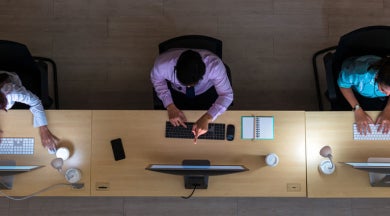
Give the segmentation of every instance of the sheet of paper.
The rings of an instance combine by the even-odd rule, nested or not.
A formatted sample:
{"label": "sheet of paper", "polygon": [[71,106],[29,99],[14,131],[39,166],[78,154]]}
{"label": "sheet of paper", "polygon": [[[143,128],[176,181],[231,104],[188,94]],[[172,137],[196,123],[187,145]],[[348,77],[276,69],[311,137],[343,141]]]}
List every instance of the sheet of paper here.
{"label": "sheet of paper", "polygon": [[255,127],[254,122],[255,124],[254,117],[252,116],[243,116],[242,119],[242,139],[253,139],[254,137],[254,129]]}
{"label": "sheet of paper", "polygon": [[274,139],[274,120],[272,116],[259,116],[257,120],[259,124],[258,127],[258,134],[257,139]]}

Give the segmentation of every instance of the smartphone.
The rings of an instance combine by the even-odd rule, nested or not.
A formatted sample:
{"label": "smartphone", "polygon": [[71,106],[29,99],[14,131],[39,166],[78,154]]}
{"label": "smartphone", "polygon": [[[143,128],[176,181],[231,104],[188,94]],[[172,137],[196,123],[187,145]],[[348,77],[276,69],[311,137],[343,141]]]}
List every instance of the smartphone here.
{"label": "smartphone", "polygon": [[120,160],[125,159],[125,154],[121,138],[119,138],[111,140],[111,144],[115,160],[117,161]]}

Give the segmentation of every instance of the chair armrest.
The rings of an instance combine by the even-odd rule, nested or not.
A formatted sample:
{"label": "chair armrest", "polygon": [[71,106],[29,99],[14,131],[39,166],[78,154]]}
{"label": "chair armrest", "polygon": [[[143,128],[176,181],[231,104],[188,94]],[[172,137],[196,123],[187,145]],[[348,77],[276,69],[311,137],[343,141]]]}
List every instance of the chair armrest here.
{"label": "chair armrest", "polygon": [[50,96],[49,91],[49,70],[48,65],[52,66],[51,67],[52,78],[54,95],[54,103],[55,109],[59,109],[58,87],[57,74],[57,69],[56,64],[52,59],[44,57],[33,56],[34,59],[37,64],[41,74],[42,102],[44,106],[46,105],[45,109],[49,107],[53,104],[53,100]]}
{"label": "chair armrest", "polygon": [[337,78],[334,74],[333,67],[334,54],[330,52],[328,52],[323,58],[325,68],[327,85],[327,92],[328,98],[332,103],[332,101],[336,101],[338,99],[337,90],[338,86],[336,82]]}
{"label": "chair armrest", "polygon": [[325,110],[324,109],[322,101],[322,95],[321,90],[319,77],[318,72],[317,63],[317,59],[318,57],[323,55],[323,54],[336,49],[338,47],[336,46],[332,46],[318,51],[315,53],[314,54],[312,58],[312,62],[313,68],[314,76],[316,91],[317,98],[318,102],[319,110],[321,111]]}
{"label": "chair armrest", "polygon": [[153,86],[152,90],[153,92],[153,106],[154,110],[165,110],[165,108],[162,101],[159,99],[155,90]]}
{"label": "chair armrest", "polygon": [[[232,88],[233,88],[232,78],[231,73],[230,67],[226,64],[224,62],[224,64],[228,78]],[[232,107],[234,105],[234,101],[233,100],[229,106],[230,107]]]}
{"label": "chair armrest", "polygon": [[41,87],[40,85],[41,93],[40,98],[45,109],[49,108],[52,105],[53,101],[50,97],[49,94],[48,75],[48,66],[45,62],[41,61],[36,61],[36,64],[38,68],[40,75],[40,81]]}

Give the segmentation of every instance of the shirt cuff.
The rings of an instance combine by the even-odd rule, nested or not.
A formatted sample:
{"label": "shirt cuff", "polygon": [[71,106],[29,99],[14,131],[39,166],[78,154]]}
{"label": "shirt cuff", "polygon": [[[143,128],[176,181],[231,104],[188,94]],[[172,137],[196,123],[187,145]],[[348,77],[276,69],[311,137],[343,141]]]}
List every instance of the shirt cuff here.
{"label": "shirt cuff", "polygon": [[213,106],[206,112],[212,117],[212,121],[214,121],[220,114],[218,110]]}
{"label": "shirt cuff", "polygon": [[45,126],[47,125],[47,121],[46,118],[44,118],[34,117],[33,121],[33,125],[35,128],[38,127]]}
{"label": "shirt cuff", "polygon": [[173,102],[172,98],[168,98],[164,100],[163,103],[164,107],[167,108],[167,106],[173,103]]}

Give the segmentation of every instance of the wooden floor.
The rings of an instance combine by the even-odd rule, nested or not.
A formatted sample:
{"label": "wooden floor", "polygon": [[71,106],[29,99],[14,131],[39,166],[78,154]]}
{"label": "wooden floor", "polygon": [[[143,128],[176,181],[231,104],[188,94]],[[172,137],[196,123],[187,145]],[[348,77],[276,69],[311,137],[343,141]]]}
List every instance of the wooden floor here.
{"label": "wooden floor", "polygon": [[[223,40],[223,60],[231,67],[235,96],[234,109],[277,110],[317,110],[317,99],[315,94],[311,58],[315,51],[337,44],[339,37],[357,28],[370,25],[388,25],[390,21],[390,0],[196,0],[38,0],[0,0],[0,38],[25,43],[33,55],[49,57],[57,62],[60,92],[60,108],[65,109],[152,109],[152,94],[149,73],[157,53],[158,43],[173,37],[186,34],[204,34]],[[49,198],[40,197],[22,201],[12,201],[0,198],[0,215],[161,215],[322,215],[344,215],[348,216],[371,215],[386,215],[390,206],[389,199],[315,199],[293,198],[197,198],[186,200],[179,198]]]}
{"label": "wooden floor", "polygon": [[152,109],[151,85],[149,75],[158,51],[158,44],[170,38],[187,34],[200,34],[220,38],[223,42],[223,60],[231,67],[235,99],[235,106],[231,109],[314,110],[318,108],[311,60],[312,54],[321,49],[336,45],[340,36],[360,27],[371,25],[388,25],[390,21],[390,0],[293,0],[200,0],[196,1],[186,0],[52,0],[24,0],[8,1],[2,0],[0,4],[0,39],[12,40],[26,44],[33,55],[50,57],[57,63],[59,83],[60,107],[64,109]]}
{"label": "wooden floor", "polygon": [[24,201],[10,201],[4,198],[0,198],[0,215],[5,216],[41,216],[52,215],[59,216],[63,215],[86,216],[134,216],[177,216],[181,215],[196,216],[264,216],[325,216],[329,215],[336,216],[354,216],[377,215],[387,215],[390,207],[390,199],[318,199],[296,198],[194,198],[186,200],[179,197],[163,198],[137,198],[121,197],[109,198],[105,197],[83,198],[78,197],[72,198],[57,198],[35,198]]}

